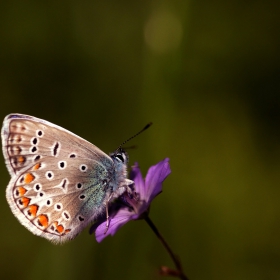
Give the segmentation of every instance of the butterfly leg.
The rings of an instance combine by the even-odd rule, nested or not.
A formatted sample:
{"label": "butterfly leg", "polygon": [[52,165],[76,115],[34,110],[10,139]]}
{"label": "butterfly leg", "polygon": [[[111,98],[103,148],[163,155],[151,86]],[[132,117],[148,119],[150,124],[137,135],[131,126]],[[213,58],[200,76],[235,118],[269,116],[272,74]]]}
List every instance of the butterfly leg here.
{"label": "butterfly leg", "polygon": [[109,217],[110,219],[109,212],[109,203],[112,198],[114,194],[115,193],[111,193],[107,201],[106,202],[106,228],[104,234],[106,234],[109,228]]}
{"label": "butterfly leg", "polygon": [[[133,196],[132,190],[130,189],[129,184],[119,187],[119,188],[114,192],[111,193],[106,202],[106,228],[104,234],[106,234],[109,228],[110,221],[109,218],[110,218],[109,213],[109,203],[112,198],[117,195],[118,196],[122,195],[124,192],[128,192],[130,196]],[[135,183],[132,181],[127,179],[127,182],[131,184],[131,183]]]}

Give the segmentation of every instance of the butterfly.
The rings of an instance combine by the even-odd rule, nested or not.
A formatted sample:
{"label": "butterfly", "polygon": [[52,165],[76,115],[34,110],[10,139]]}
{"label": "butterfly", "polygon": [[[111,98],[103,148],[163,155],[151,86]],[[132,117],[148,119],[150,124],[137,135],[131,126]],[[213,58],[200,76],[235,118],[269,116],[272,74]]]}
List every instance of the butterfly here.
{"label": "butterfly", "polygon": [[87,225],[106,213],[108,227],[109,223],[108,205],[111,200],[120,196],[126,191],[130,192],[130,186],[134,183],[127,178],[127,168],[128,158],[127,154],[120,146],[115,152],[108,155],[94,145],[71,132],[59,126],[38,118],[21,114],[9,114],[4,120],[1,133],[4,158],[11,178],[6,190],[6,198],[13,213],[24,226],[34,234],[45,238],[56,243],[62,243],[76,237]]}

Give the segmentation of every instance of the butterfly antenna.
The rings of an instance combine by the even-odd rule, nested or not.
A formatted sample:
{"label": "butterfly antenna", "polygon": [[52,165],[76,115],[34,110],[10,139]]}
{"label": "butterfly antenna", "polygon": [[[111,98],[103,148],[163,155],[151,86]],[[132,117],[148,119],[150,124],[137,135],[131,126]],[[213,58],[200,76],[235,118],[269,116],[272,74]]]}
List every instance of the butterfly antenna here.
{"label": "butterfly antenna", "polygon": [[119,151],[122,147],[122,146],[132,139],[134,138],[143,132],[147,129],[152,125],[152,122],[149,123],[141,130],[137,133],[131,137],[129,138],[125,141],[118,147],[116,151]]}

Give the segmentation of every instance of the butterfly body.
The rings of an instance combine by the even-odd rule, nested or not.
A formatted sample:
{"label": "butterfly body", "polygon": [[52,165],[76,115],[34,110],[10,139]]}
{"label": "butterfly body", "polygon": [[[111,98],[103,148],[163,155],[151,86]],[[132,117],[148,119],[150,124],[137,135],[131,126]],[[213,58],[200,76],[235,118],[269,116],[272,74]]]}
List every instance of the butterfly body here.
{"label": "butterfly body", "polygon": [[11,114],[5,118],[1,133],[4,158],[9,172],[12,177],[6,191],[7,200],[13,213],[25,227],[35,234],[46,238],[56,243],[61,243],[74,238],[83,228],[103,214],[111,198],[120,196],[128,187],[133,182],[127,178],[127,156],[123,150],[107,155],[94,145],[65,129],[46,121],[30,116],[18,114]]}

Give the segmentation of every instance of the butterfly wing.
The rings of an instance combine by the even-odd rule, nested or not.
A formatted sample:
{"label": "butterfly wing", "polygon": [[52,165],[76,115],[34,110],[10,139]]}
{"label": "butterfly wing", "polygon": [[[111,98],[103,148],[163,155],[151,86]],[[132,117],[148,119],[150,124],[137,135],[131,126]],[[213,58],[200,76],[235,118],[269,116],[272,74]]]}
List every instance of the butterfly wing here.
{"label": "butterfly wing", "polygon": [[106,183],[112,179],[114,174],[114,165],[111,158],[94,145],[74,134],[52,123],[31,116],[16,114],[11,114],[5,118],[1,134],[2,138],[3,152],[8,170],[12,177],[6,191],[7,200],[14,214],[25,227],[35,234],[44,237],[57,243],[72,239],[90,222],[103,212],[105,203],[111,193],[106,187]]}

